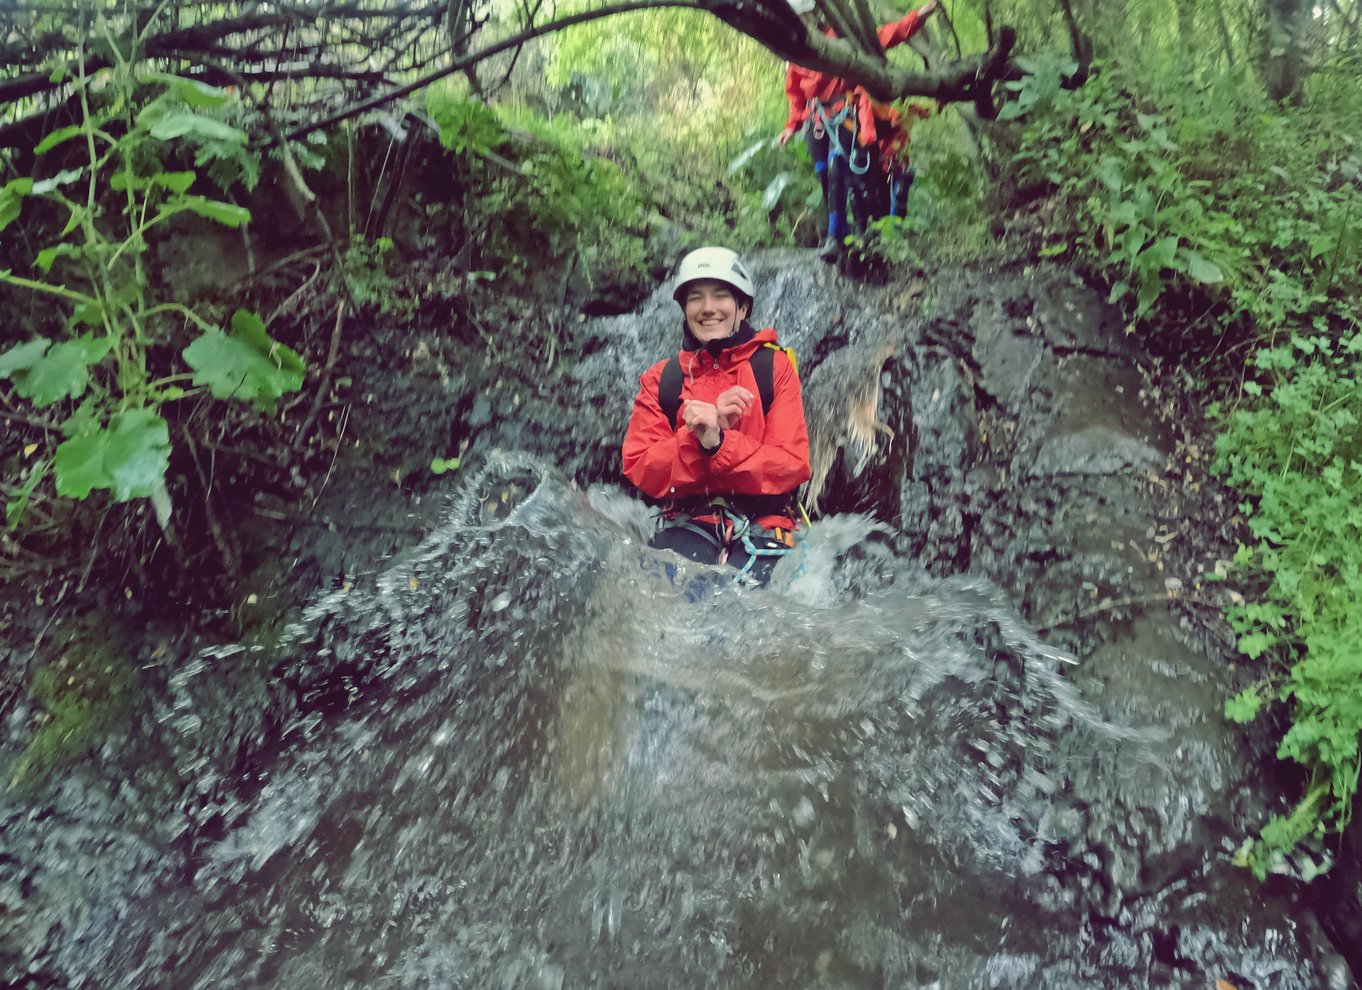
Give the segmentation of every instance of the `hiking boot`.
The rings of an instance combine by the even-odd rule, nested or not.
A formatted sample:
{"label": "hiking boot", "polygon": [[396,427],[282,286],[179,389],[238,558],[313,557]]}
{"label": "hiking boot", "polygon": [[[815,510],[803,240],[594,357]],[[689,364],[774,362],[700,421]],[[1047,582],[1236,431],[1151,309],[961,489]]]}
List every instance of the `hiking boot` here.
{"label": "hiking boot", "polygon": [[824,262],[831,264],[837,262],[840,258],[843,252],[843,246],[839,238],[827,237],[819,248],[819,255]]}

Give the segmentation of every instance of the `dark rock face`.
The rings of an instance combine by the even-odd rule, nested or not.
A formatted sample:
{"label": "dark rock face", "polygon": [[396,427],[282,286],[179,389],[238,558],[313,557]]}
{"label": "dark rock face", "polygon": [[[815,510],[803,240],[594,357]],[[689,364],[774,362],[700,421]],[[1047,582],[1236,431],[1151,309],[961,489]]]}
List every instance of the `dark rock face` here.
{"label": "dark rock face", "polygon": [[[152,717],[31,806],[2,806],[0,980],[54,986],[337,985],[778,985],[1023,987],[1172,986],[1222,979],[1236,987],[1316,988],[1332,980],[1325,936],[1297,885],[1257,885],[1227,854],[1265,817],[1273,742],[1225,723],[1219,710],[1236,685],[1231,641],[1199,573],[1230,553],[1222,495],[1203,474],[1195,412],[1178,404],[1163,372],[1127,347],[1113,311],[1061,268],[964,272],[935,285],[858,289],[804,251],[757,257],[757,325],[774,325],[798,353],[826,514],[866,513],[885,530],[828,584],[841,596],[801,605],[797,576],[782,597],[716,596],[712,614],[739,624],[699,624],[639,545],[646,521],[618,484],[618,449],[640,371],[675,350],[680,319],[664,287],[633,315],[596,319],[573,330],[583,358],[557,378],[532,354],[508,356],[517,366],[376,351],[360,385],[388,421],[363,452],[383,478],[416,465],[413,437],[438,429],[444,453],[468,452],[451,506],[426,489],[419,518],[441,527],[355,588],[333,585],[277,643],[220,647],[183,656],[154,692]],[[1359,861],[1355,830],[1322,899],[1324,928],[1356,966]],[[370,519],[392,498],[340,482],[332,517]],[[317,560],[353,561],[355,538],[343,530],[329,539]],[[824,531],[867,533],[833,518]]]}
{"label": "dark rock face", "polygon": [[1358,980],[1362,982],[1362,926],[1362,828],[1359,824],[1358,814],[1362,809],[1362,798],[1354,797],[1351,825],[1339,840],[1337,859],[1333,869],[1316,884],[1319,888],[1316,901],[1323,925]]}

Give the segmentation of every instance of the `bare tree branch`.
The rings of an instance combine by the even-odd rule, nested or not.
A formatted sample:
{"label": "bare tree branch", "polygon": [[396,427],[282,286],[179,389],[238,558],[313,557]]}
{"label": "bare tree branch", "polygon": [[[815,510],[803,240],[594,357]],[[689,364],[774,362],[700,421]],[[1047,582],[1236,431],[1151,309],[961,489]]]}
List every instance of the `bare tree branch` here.
{"label": "bare tree branch", "polygon": [[[267,5],[240,1],[226,6],[228,14],[193,23],[194,6],[175,6],[168,31],[147,31],[138,56],[145,60],[232,66],[243,83],[311,82],[313,89],[291,92],[288,119],[278,115],[267,143],[290,140],[396,101],[456,72],[471,74],[478,63],[520,48],[530,40],[586,22],[634,11],[679,8],[704,10],[788,61],[859,84],[880,101],[917,95],[989,106],[995,82],[1018,73],[1009,60],[1016,33],[1000,27],[990,51],[965,56],[923,72],[892,64],[884,55],[869,0],[818,0],[820,10],[841,37],[832,38],[808,29],[784,0],[616,0],[566,16],[539,21],[544,0],[527,0],[520,8],[523,29],[474,50],[470,42],[488,23],[477,15],[487,0],[425,0],[419,3],[378,0]],[[112,63],[106,53],[95,54],[77,66],[75,42],[64,28],[34,32],[43,42],[13,43],[23,32],[9,32],[6,48],[20,57],[0,69],[0,111],[9,110],[11,119],[0,126],[0,147],[17,147],[67,104],[70,83],[41,67],[67,52],[68,78],[80,71],[87,76]],[[146,31],[163,5],[108,0],[108,8]],[[1077,53],[1082,39],[1066,0],[1062,0]],[[411,80],[376,93],[373,89],[403,78]]]}

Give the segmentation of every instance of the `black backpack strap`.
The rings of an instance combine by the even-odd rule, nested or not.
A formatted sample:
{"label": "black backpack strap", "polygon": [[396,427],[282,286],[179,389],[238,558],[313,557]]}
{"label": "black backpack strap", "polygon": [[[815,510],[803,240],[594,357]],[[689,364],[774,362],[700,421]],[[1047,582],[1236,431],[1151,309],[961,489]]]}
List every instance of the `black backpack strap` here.
{"label": "black backpack strap", "polygon": [[683,375],[678,356],[673,355],[663,368],[659,381],[658,398],[661,410],[675,431],[681,401],[681,393],[683,381]]}
{"label": "black backpack strap", "polygon": [[751,366],[759,392],[763,414],[768,413],[774,398],[774,383],[773,360],[776,348],[768,346],[763,346],[753,353],[750,359]]}

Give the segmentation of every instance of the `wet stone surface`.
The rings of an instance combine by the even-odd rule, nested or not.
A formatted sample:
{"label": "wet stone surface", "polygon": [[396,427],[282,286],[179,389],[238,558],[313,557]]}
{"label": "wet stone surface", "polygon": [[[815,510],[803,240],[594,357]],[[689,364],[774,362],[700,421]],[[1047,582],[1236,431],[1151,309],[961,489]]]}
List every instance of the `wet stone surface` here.
{"label": "wet stone surface", "polygon": [[[1342,988],[1347,981],[1302,891],[1285,881],[1262,886],[1227,861],[1276,793],[1270,739],[1227,725],[1218,713],[1238,678],[1214,590],[1198,579],[1231,549],[1223,496],[1206,477],[1197,422],[1158,367],[1139,360],[1102,299],[1061,268],[963,271],[933,287],[856,288],[804,251],[756,258],[758,325],[775,325],[800,355],[825,515],[764,592],[644,549],[651,520],[613,472],[638,373],[673,349],[680,330],[673,302],[659,290],[633,315],[584,321],[571,334],[594,341],[560,381],[456,359],[433,341],[404,360],[395,395],[373,374],[374,403],[394,408],[390,436],[362,438],[384,472],[403,471],[426,453],[400,447],[403,431],[437,430],[468,459],[447,490],[384,496],[359,481],[338,484],[325,503],[334,520],[385,519],[393,531],[363,541],[341,527],[290,535],[284,551],[315,584],[311,603],[270,639],[181,650],[162,661],[145,705],[63,780],[2,798],[0,982],[20,987],[1094,987]],[[870,396],[883,429],[862,430],[851,412]]]}

